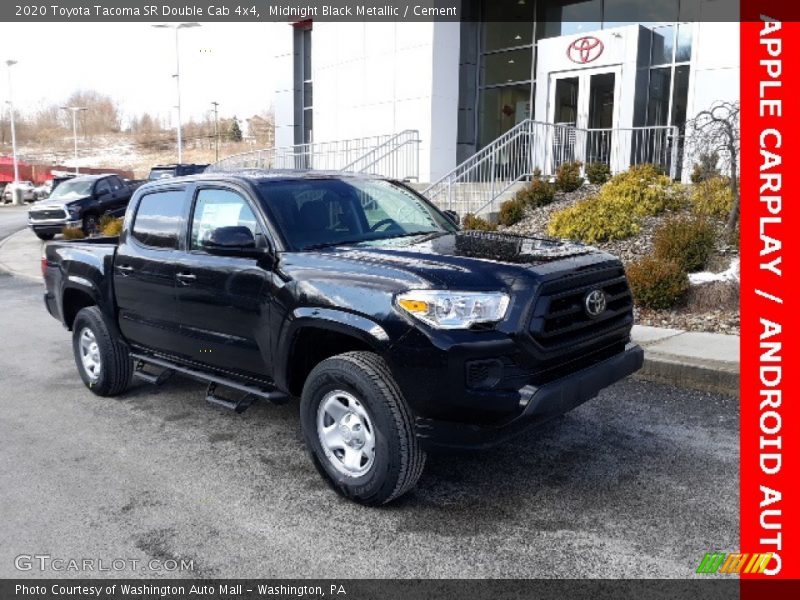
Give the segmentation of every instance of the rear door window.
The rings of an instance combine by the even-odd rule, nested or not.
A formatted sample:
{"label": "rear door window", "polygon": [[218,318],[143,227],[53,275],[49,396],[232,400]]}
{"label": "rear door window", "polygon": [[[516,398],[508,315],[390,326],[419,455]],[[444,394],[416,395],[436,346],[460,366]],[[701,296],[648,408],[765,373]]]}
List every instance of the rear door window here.
{"label": "rear door window", "polygon": [[174,249],[178,247],[178,241],[184,219],[186,204],[186,193],[182,190],[170,190],[147,194],[141,198],[136,213],[131,233],[136,241],[146,246],[163,249]]}

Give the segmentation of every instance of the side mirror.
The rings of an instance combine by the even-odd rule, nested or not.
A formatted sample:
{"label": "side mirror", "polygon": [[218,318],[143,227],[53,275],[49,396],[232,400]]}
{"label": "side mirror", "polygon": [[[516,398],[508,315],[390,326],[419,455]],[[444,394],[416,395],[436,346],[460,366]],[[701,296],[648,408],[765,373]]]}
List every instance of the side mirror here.
{"label": "side mirror", "polygon": [[442,212],[446,216],[453,222],[457,225],[460,225],[460,218],[457,212],[452,210],[446,210]]}
{"label": "side mirror", "polygon": [[210,254],[226,256],[260,257],[268,253],[265,249],[257,247],[255,238],[251,230],[244,226],[225,226],[213,229],[204,236],[201,242],[202,248]]}

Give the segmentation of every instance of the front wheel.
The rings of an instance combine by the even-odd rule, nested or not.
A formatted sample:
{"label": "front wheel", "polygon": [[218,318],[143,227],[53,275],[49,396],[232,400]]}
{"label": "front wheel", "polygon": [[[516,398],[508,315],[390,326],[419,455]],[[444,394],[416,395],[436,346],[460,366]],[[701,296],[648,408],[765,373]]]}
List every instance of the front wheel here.
{"label": "front wheel", "polygon": [[97,215],[91,213],[84,216],[82,220],[82,228],[83,232],[87,237],[97,232],[99,228],[99,220]]}
{"label": "front wheel", "polygon": [[350,352],[321,361],[310,373],[304,386],[301,402],[301,421],[306,444],[315,466],[335,490],[346,497],[367,505],[384,504],[402,495],[414,487],[422,473],[426,458],[415,437],[411,412],[385,362],[376,354],[369,352]]}
{"label": "front wheel", "polygon": [[99,308],[92,306],[80,310],[75,318],[73,325],[73,349],[76,365],[84,384],[95,394],[101,396],[115,396],[125,391],[132,377],[133,365],[126,346],[122,344],[108,324]]}

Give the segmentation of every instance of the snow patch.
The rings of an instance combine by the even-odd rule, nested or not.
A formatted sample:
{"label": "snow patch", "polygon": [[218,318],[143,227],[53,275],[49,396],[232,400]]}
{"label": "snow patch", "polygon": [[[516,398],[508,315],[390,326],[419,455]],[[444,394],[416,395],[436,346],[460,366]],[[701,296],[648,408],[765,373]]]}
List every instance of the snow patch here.
{"label": "snow patch", "polygon": [[739,258],[732,259],[728,269],[720,273],[704,272],[693,273],[689,274],[689,282],[693,285],[698,285],[715,282],[739,281],[740,266],[740,262]]}

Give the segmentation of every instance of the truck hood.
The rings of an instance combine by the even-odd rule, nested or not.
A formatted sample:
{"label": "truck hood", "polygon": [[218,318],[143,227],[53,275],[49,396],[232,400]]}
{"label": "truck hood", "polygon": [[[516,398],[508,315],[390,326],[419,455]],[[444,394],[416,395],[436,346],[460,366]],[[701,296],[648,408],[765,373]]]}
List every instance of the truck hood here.
{"label": "truck hood", "polygon": [[510,289],[519,277],[538,279],[554,272],[581,268],[601,262],[616,261],[616,258],[593,247],[572,242],[489,232],[464,231],[451,234],[438,234],[396,238],[328,248],[312,252],[292,254],[285,264],[289,270],[310,268],[318,274],[323,271],[327,274],[322,277],[374,276],[389,284],[392,280],[398,288],[429,287],[442,287],[450,289]]}
{"label": "truck hood", "polygon": [[46,200],[36,203],[34,207],[36,209],[65,208],[76,202],[84,200],[90,197],[86,195],[68,195],[58,198],[59,199]]}

